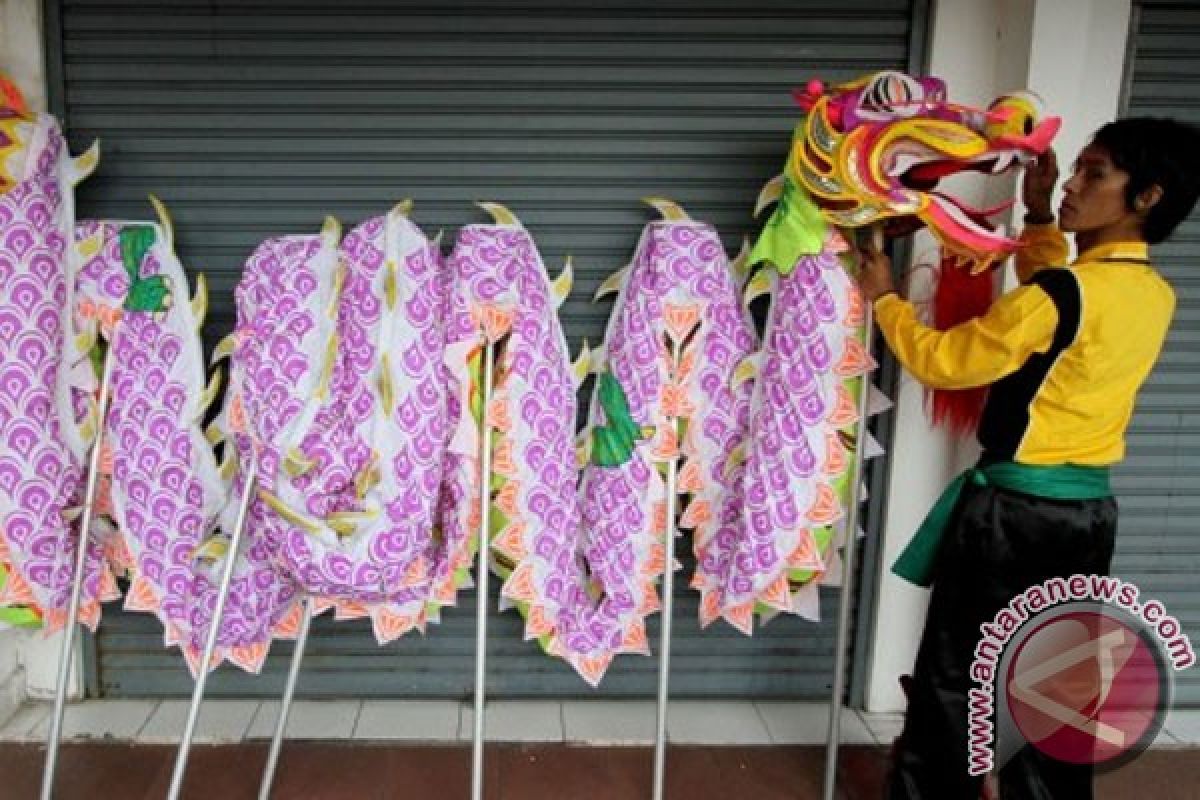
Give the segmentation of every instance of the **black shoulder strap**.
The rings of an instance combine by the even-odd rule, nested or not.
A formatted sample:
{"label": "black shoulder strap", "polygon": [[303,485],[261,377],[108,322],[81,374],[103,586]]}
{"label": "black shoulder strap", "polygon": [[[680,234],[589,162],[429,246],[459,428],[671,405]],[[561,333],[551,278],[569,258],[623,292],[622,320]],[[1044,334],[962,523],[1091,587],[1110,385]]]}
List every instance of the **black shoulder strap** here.
{"label": "black shoulder strap", "polygon": [[1029,283],[1043,289],[1055,304],[1058,314],[1058,322],[1052,343],[1051,351],[1060,352],[1074,342],[1078,335],[1081,323],[1082,305],[1082,291],[1075,273],[1067,268],[1042,269],[1033,275]]}

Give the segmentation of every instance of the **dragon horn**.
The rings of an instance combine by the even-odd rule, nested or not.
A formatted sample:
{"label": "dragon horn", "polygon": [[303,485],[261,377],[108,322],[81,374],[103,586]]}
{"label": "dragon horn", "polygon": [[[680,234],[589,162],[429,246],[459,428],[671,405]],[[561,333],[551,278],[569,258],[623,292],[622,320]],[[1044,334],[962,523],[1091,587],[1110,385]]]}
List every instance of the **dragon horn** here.
{"label": "dragon horn", "polygon": [[643,202],[653,207],[661,214],[663,219],[667,221],[688,221],[690,218],[683,208],[673,201],[663,197],[651,196],[642,199]]}
{"label": "dragon horn", "polygon": [[480,208],[492,216],[495,224],[500,225],[513,225],[520,226],[521,222],[509,209],[498,203],[483,201],[476,203]]}

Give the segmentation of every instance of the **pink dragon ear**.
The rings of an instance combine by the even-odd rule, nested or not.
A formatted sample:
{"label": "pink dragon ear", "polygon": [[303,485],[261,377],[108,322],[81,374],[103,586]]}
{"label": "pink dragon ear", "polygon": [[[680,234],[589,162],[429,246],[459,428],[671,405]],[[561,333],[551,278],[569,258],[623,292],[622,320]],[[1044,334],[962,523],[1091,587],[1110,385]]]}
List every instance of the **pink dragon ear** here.
{"label": "pink dragon ear", "polygon": [[795,101],[806,113],[810,111],[820,97],[824,94],[825,88],[823,82],[818,79],[812,79],[807,83],[803,89],[797,88],[793,90],[792,94]]}

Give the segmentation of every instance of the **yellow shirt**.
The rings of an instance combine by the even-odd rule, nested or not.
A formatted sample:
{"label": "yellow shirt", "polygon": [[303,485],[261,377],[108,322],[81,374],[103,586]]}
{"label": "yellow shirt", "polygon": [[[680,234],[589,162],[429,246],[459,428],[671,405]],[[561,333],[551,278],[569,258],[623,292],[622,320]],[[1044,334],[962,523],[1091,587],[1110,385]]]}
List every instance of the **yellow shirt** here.
{"label": "yellow shirt", "polygon": [[986,315],[941,333],[918,322],[913,306],[893,293],[875,301],[876,322],[899,362],[922,383],[933,388],[991,387],[978,435],[989,456],[1032,464],[1106,465],[1120,461],[1124,454],[1124,433],[1132,415],[1136,394],[1152,368],[1162,347],[1175,305],[1174,291],[1149,264],[1145,242],[1110,243],[1089,249],[1067,268],[1051,266],[1065,262],[1069,251],[1062,233],[1053,225],[1029,226],[1021,236],[1025,246],[1018,252],[1016,268],[1023,285],[997,300]]}

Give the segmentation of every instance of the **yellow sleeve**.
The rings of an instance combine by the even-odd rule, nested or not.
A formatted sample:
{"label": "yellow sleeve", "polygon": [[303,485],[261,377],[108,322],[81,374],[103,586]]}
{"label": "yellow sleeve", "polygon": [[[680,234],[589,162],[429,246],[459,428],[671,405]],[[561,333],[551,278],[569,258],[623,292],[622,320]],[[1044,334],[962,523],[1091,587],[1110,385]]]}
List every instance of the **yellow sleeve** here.
{"label": "yellow sleeve", "polygon": [[1050,347],[1058,321],[1058,312],[1049,295],[1040,286],[1031,285],[1018,288],[997,300],[985,315],[945,331],[938,331],[919,323],[913,305],[893,293],[879,298],[875,304],[876,322],[897,359],[921,383],[934,389],[962,389],[988,385],[1019,369],[1034,352],[1044,352]]}
{"label": "yellow sleeve", "polygon": [[1029,224],[1023,229],[1019,238],[1021,245],[1015,256],[1015,267],[1018,281],[1024,285],[1040,269],[1050,266],[1066,266],[1069,258],[1069,250],[1065,237],[1055,223],[1047,224]]}

